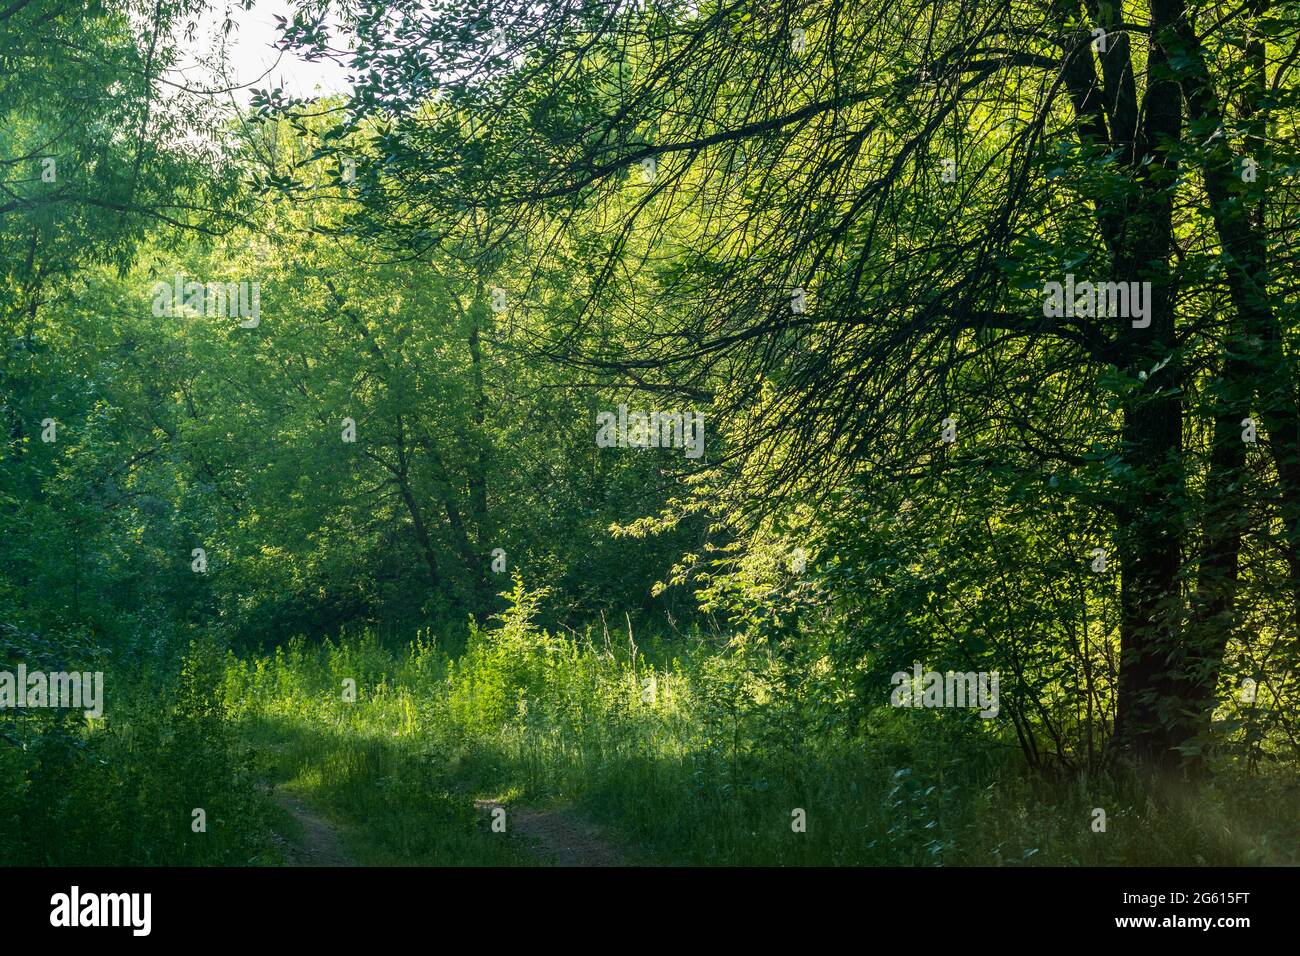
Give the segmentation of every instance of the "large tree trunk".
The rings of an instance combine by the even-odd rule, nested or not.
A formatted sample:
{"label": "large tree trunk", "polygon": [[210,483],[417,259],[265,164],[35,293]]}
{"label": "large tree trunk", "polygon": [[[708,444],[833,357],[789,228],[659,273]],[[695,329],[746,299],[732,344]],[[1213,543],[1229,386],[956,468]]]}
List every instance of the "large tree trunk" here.
{"label": "large tree trunk", "polygon": [[[1148,82],[1142,111],[1132,111],[1125,99],[1131,95],[1126,82],[1106,92],[1115,137],[1120,137],[1128,115],[1145,117],[1133,145],[1130,169],[1137,191],[1124,220],[1113,268],[1114,281],[1151,281],[1150,327],[1136,328],[1122,318],[1116,344],[1128,375],[1145,380],[1126,400],[1122,430],[1125,463],[1129,466],[1118,508],[1121,560],[1121,651],[1115,741],[1122,752],[1140,764],[1161,768],[1176,763],[1177,725],[1185,719],[1174,663],[1180,639],[1183,470],[1182,453],[1182,402],[1176,387],[1181,371],[1169,360],[1175,341],[1175,320],[1168,257],[1172,242],[1172,183],[1177,161],[1168,154],[1168,144],[1177,142],[1182,126],[1177,83],[1167,76],[1169,54],[1156,36],[1148,49]],[[1129,74],[1128,69],[1114,69],[1117,80]]]}

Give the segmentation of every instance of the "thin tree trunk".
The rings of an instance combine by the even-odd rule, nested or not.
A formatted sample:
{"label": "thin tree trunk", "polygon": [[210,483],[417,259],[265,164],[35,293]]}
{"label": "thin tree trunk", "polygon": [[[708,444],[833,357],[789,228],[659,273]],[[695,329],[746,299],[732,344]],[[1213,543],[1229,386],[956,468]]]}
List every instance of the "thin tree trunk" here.
{"label": "thin tree trunk", "polygon": [[485,324],[486,304],[483,299],[484,287],[481,277],[477,284],[475,300],[468,312],[470,323],[469,343],[473,396],[472,421],[472,440],[477,446],[477,454],[471,458],[469,485],[470,506],[478,548],[477,560],[473,569],[480,612],[486,614],[490,608],[492,596],[488,573],[485,569],[486,558],[490,550],[488,500],[489,444],[486,432],[486,415],[487,401],[481,339],[482,330]]}
{"label": "thin tree trunk", "polygon": [[[1300,491],[1300,423],[1289,366],[1282,349],[1281,330],[1268,295],[1269,265],[1263,230],[1263,210],[1243,202],[1238,162],[1222,134],[1204,155],[1202,168],[1212,216],[1226,263],[1226,280],[1236,316],[1225,367],[1226,406],[1217,425],[1207,496],[1206,530],[1201,591],[1189,655],[1189,692],[1199,702],[1201,731],[1206,730],[1216,702],[1218,681],[1231,627],[1239,548],[1244,525],[1239,489],[1247,449],[1240,433],[1252,389],[1258,394],[1261,420],[1267,429],[1281,489],[1282,514],[1285,532],[1284,551],[1291,572],[1294,613],[1300,613]],[[1179,0],[1177,17],[1167,26],[1187,59],[1181,80],[1190,119],[1220,132],[1224,129],[1223,111],[1213,90],[1203,50]],[[1264,44],[1254,37],[1247,43],[1250,85],[1243,107],[1243,119],[1256,144],[1265,143],[1258,105],[1264,90]],[[1251,11],[1257,15],[1267,10],[1268,2],[1260,2]]]}

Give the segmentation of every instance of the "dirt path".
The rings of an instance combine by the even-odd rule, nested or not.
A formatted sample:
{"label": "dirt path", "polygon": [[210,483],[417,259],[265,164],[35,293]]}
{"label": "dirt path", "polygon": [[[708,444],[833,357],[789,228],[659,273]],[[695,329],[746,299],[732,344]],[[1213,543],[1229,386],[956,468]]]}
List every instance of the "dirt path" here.
{"label": "dirt path", "polygon": [[342,847],[337,828],[319,816],[300,799],[287,793],[277,791],[274,795],[276,802],[295,818],[301,827],[302,835],[299,840],[293,841],[281,837],[278,842],[285,859],[285,865],[309,867],[337,867],[354,865]]}
{"label": "dirt path", "polygon": [[479,799],[474,802],[478,809],[490,815],[494,809],[505,808],[506,832],[520,835],[531,841],[532,847],[541,859],[559,866],[590,867],[626,866],[626,861],[618,850],[606,841],[597,827],[564,808],[539,811],[517,806],[505,806],[493,800]]}

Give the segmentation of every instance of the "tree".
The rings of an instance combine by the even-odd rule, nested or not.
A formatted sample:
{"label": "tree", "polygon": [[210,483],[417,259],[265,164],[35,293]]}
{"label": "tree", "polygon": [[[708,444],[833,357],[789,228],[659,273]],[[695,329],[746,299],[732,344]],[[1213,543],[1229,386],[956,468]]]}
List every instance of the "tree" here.
{"label": "tree", "polygon": [[[488,5],[305,4],[285,30],[286,42],[328,56],[326,8],[333,7],[356,45],[345,55],[359,74],[348,122],[383,113],[406,137],[384,154],[404,188],[389,233],[416,234],[468,194],[529,235],[581,236],[601,261],[591,283],[541,349],[571,364],[687,395],[709,395],[729,423],[727,465],[736,517],[752,523],[802,497],[817,500],[863,475],[894,482],[923,469],[969,470],[985,466],[967,450],[994,448],[1025,475],[1063,472],[1083,509],[1105,516],[1119,559],[1120,660],[1113,742],[1142,765],[1167,767],[1196,754],[1213,705],[1239,578],[1243,450],[1233,439],[1253,395],[1268,433],[1283,555],[1293,562],[1297,416],[1278,287],[1265,264],[1290,249],[1293,194],[1281,173],[1293,155],[1282,134],[1295,123],[1291,5],[1004,3],[747,2],[629,5],[584,0],[541,6],[508,0]],[[1129,314],[1107,314],[1106,305],[1053,310],[1043,301],[1077,274],[1090,285],[1133,290]],[[963,423],[962,440],[946,450],[939,431],[944,419]],[[655,289],[650,303],[629,293],[628,273]],[[1241,110],[1224,116],[1215,87],[1228,88]],[[1235,317],[1226,329],[1215,314],[1225,288]],[[1238,173],[1248,157],[1266,172],[1253,180]],[[1212,421],[1208,460],[1193,445]],[[1028,384],[1011,369],[1028,362],[1040,379]]]}

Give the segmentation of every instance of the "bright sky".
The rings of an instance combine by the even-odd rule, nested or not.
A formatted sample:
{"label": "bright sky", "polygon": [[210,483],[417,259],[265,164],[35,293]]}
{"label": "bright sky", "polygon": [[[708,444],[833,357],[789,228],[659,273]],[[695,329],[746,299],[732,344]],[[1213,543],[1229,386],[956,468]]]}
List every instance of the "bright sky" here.
{"label": "bright sky", "polygon": [[273,44],[279,36],[274,15],[288,16],[294,5],[288,0],[261,0],[248,12],[232,3],[228,12],[236,27],[223,39],[221,31],[228,9],[223,0],[216,0],[216,4],[200,20],[194,39],[179,38],[179,46],[184,52],[180,65],[184,80],[189,85],[209,88],[224,86],[210,67],[211,61],[225,42],[228,51],[226,68],[233,82],[244,87],[233,92],[237,102],[248,103],[252,87],[283,87],[287,94],[304,97],[341,92],[349,89],[345,70],[331,61],[308,62],[274,49]]}

